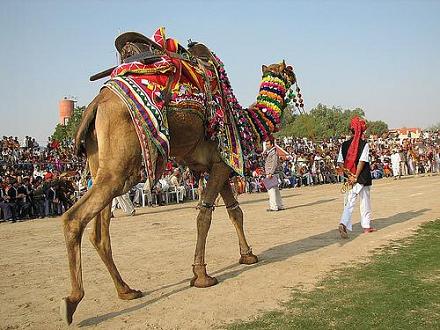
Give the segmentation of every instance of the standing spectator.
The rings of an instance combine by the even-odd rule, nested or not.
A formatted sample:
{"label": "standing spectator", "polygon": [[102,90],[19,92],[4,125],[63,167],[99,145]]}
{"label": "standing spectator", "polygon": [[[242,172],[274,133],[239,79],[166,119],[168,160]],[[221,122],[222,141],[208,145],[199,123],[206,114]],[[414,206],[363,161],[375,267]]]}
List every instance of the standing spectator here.
{"label": "standing spectator", "polygon": [[114,217],[113,213],[117,206],[120,206],[124,212],[128,215],[134,216],[136,212],[133,204],[129,197],[129,193],[128,192],[126,193],[114,198],[112,202],[111,211],[111,216]]}
{"label": "standing spectator", "polygon": [[46,207],[45,213],[48,215],[52,216],[56,216],[61,214],[61,209],[59,200],[57,197],[57,193],[54,186],[52,185],[50,180],[45,182],[45,186],[46,188],[45,192],[46,198]]}
{"label": "standing spectator", "polygon": [[45,189],[42,178],[41,177],[37,177],[34,184],[34,188],[32,192],[31,199],[33,209],[33,213],[35,217],[44,218],[45,214],[45,200],[46,196],[45,193]]}
{"label": "standing spectator", "polygon": [[[265,173],[267,178],[271,180],[274,176],[278,181],[279,160],[274,142],[274,138],[270,137],[265,141],[266,145],[265,162]],[[269,199],[269,209],[266,211],[279,211],[284,209],[282,201],[280,192],[277,184],[276,184],[268,189]]]}
{"label": "standing spectator", "polygon": [[0,207],[2,215],[2,221],[9,221],[16,222],[13,218],[12,207],[10,203],[9,202],[10,198],[3,188],[0,183]]}
{"label": "standing spectator", "polygon": [[434,148],[434,165],[435,165],[434,169],[434,173],[440,173],[440,147],[437,146],[437,148]]}
{"label": "standing spectator", "polygon": [[29,178],[25,177],[27,178],[23,178],[23,182],[22,183],[18,185],[17,190],[18,194],[17,199],[17,203],[19,211],[19,215],[20,219],[29,219],[31,216],[31,212],[32,210],[30,198],[31,190]]}
{"label": "standing spectator", "polygon": [[65,176],[66,175],[62,175],[54,179],[51,183],[54,188],[56,192],[56,196],[60,203],[60,205],[64,211],[68,210],[73,204],[73,196],[75,191],[75,187],[73,181]]}
{"label": "standing spectator", "polygon": [[19,196],[18,191],[18,182],[16,179],[12,179],[12,182],[8,184],[8,188],[7,188],[6,192],[8,196],[8,204],[10,205],[12,213],[12,222],[16,222],[16,221],[19,216],[20,208],[19,210],[18,200]]}
{"label": "standing spectator", "polygon": [[392,170],[395,181],[398,178],[400,178],[400,165],[402,160],[400,154],[397,150],[398,149],[394,149],[392,154],[390,158],[391,158]]}

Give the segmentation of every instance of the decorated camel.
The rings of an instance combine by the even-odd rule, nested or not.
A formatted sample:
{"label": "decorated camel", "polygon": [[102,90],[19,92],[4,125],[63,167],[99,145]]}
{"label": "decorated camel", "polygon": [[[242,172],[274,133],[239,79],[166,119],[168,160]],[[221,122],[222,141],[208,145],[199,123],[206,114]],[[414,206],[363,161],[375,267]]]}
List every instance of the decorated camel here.
{"label": "decorated camel", "polygon": [[[76,309],[84,295],[81,260],[81,242],[84,230],[88,223],[93,220],[93,227],[89,238],[111,275],[119,297],[124,300],[142,297],[142,292],[131,288],[122,278],[113,260],[109,230],[110,222],[110,205],[113,198],[126,192],[140,180],[139,172],[144,165],[152,184],[159,179],[168,157],[173,157],[196,173],[209,172],[209,178],[197,218],[197,236],[191,285],[200,288],[210,287],[217,284],[217,279],[206,274],[205,245],[211,222],[215,199],[220,194],[223,199],[230,219],[235,227],[238,237],[241,264],[255,264],[258,260],[247,243],[243,227],[243,213],[228,183],[231,173],[243,174],[246,163],[246,156],[270,134],[278,129],[287,91],[296,81],[292,68],[282,63],[262,67],[263,77],[256,103],[250,109],[242,109],[236,101],[220,60],[202,44],[193,44],[187,52],[172,39],[166,39],[163,29],[159,29],[152,40],[136,33],[127,33],[116,39],[116,46],[121,54],[122,64],[113,70],[111,77],[85,111],[76,136],[77,151],[85,153],[93,180],[93,186],[80,200],[63,215],[62,219],[68,256],[71,282],[71,293],[61,301],[60,311],[62,318],[70,325]],[[130,62],[133,57],[139,61]]]}

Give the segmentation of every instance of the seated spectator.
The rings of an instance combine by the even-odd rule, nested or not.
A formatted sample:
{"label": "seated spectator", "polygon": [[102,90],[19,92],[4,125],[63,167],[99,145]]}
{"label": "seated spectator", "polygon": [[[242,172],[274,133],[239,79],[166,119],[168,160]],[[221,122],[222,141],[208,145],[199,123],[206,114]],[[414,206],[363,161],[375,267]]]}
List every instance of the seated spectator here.
{"label": "seated spectator", "polygon": [[388,162],[384,162],[383,165],[384,178],[385,177],[391,177],[392,175],[392,171],[390,167],[390,164]]}
{"label": "seated spectator", "polygon": [[168,180],[164,173],[152,189],[152,193],[156,194],[157,198],[157,203],[160,207],[161,206],[165,205],[165,196],[168,191],[170,187],[169,181]]}
{"label": "seated spectator", "polygon": [[175,168],[172,175],[171,175],[169,180],[170,186],[170,188],[175,188],[177,192],[177,195],[178,201],[183,202],[184,198],[186,195],[186,189],[183,183],[182,177],[178,168]]}

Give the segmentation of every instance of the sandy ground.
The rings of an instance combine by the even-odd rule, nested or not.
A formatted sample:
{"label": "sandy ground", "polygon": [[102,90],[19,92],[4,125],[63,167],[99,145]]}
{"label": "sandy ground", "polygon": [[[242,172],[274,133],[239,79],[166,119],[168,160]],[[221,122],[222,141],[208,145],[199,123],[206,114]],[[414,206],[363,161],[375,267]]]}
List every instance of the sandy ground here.
{"label": "sandy ground", "polygon": [[[125,217],[119,212],[111,227],[115,261],[127,283],[145,293],[144,297],[131,301],[122,301],[117,298],[110,276],[87,238],[83,242],[83,275],[86,294],[76,313],[72,327],[111,329],[202,329],[224,326],[235,320],[252,318],[264,311],[279,308],[279,303],[289,298],[292,287],[311,288],[330,270],[352,262],[365,261],[373,250],[392,240],[410,235],[421,223],[440,217],[440,176],[407,178],[396,181],[387,179],[374,182],[372,193],[374,224],[380,231],[363,235],[357,223],[349,240],[341,240],[336,229],[342,208],[343,196],[339,192],[340,185],[330,185],[283,190],[282,194],[287,211],[267,213],[267,194],[240,195],[240,200],[245,216],[247,238],[260,260],[258,264],[247,266],[238,264],[239,253],[236,235],[223,206],[216,209],[207,244],[208,271],[219,279],[219,285],[206,289],[189,288],[196,235],[194,203],[139,209],[136,217]],[[68,329],[58,316],[59,300],[70,291],[66,254],[60,218],[29,221],[15,224],[0,224],[0,329]],[[358,224],[359,212],[357,207],[353,218]]]}

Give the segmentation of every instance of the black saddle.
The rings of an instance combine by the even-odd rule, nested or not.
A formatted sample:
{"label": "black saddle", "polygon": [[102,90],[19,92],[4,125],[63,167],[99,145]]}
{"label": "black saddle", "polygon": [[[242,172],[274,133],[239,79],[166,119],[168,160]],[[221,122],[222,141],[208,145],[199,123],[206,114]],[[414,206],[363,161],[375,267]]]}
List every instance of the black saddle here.
{"label": "black saddle", "polygon": [[[167,55],[176,58],[189,62],[194,65],[201,65],[207,69],[214,70],[213,65],[218,67],[218,64],[208,47],[200,43],[195,42],[191,42],[187,50],[180,43],[176,53],[166,53],[162,47],[148,37],[136,32],[125,32],[117,37],[115,40],[115,46],[120,56],[120,63],[128,63],[137,61],[146,64],[150,64],[160,60],[161,56]],[[109,76],[116,67],[111,68],[89,77],[91,81],[97,80]]]}

